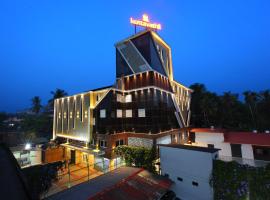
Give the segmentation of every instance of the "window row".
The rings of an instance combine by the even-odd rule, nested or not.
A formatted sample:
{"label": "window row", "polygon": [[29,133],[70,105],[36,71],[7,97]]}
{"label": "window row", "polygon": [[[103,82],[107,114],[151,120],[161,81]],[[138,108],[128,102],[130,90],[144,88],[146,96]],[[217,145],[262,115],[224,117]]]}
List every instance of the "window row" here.
{"label": "window row", "polygon": [[[124,110],[120,109],[117,109],[116,112],[116,117],[119,118],[123,118],[124,116],[123,117],[123,112],[125,112],[125,117],[128,118],[132,118],[133,116],[133,110],[131,109]],[[145,113],[145,109],[138,109],[138,117],[145,117],[146,115]],[[106,118],[106,109],[102,109],[101,111],[100,109],[100,118]]]}
{"label": "window row", "polygon": [[[199,186],[199,183],[195,181],[192,181],[192,185],[195,186]],[[183,182],[183,178],[179,177],[177,177],[177,180],[181,182]],[[165,173],[164,176],[169,178],[169,174]]]}
{"label": "window row", "polygon": [[117,94],[117,102],[126,103],[132,102],[132,95],[130,94],[127,95]]}

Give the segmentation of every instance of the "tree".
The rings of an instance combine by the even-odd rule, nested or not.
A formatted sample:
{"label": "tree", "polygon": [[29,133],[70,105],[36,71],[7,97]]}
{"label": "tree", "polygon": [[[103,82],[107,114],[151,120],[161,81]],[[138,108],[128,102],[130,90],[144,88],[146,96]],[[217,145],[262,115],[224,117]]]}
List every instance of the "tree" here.
{"label": "tree", "polygon": [[247,114],[245,107],[242,102],[240,102],[238,98],[238,94],[234,94],[230,92],[225,92],[222,96],[218,97],[220,98],[220,123],[219,123],[221,127],[231,129],[238,129],[249,128],[245,125],[246,123],[245,122],[249,120],[246,118]]}
{"label": "tree", "polygon": [[31,99],[32,103],[32,110],[35,114],[39,114],[42,107],[41,102],[41,100],[39,96],[36,96]]}
{"label": "tree", "polygon": [[258,129],[260,129],[262,131],[269,130],[270,128],[270,91],[268,90],[264,90],[266,91],[261,91],[259,94],[259,100],[257,104],[257,121]]}
{"label": "tree", "polygon": [[53,96],[48,102],[48,110],[51,111],[54,109],[54,100],[60,98],[61,98],[68,95],[68,93],[64,90],[58,88],[54,91],[51,91],[51,93]]}
{"label": "tree", "polygon": [[255,92],[247,91],[246,90],[243,94],[245,98],[245,102],[249,109],[250,114],[252,123],[253,123],[253,128],[257,129],[257,104],[259,99],[259,95]]}
{"label": "tree", "polygon": [[212,125],[216,125],[217,123],[218,111],[219,100],[218,96],[214,93],[209,92],[203,84],[196,83],[190,86],[190,87],[193,91],[191,101],[191,112],[192,110],[191,121],[192,125],[198,127],[208,127]]}

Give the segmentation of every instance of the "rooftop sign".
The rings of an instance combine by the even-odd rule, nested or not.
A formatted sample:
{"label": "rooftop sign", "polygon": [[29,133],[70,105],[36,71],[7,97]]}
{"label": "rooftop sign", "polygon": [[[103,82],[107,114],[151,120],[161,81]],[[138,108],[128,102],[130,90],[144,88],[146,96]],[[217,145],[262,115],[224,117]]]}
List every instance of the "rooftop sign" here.
{"label": "rooftop sign", "polygon": [[130,23],[136,26],[139,26],[153,29],[157,30],[161,30],[161,24],[157,23],[151,23],[149,20],[149,16],[147,14],[143,14],[142,19],[140,20],[133,19],[131,16],[130,21]]}

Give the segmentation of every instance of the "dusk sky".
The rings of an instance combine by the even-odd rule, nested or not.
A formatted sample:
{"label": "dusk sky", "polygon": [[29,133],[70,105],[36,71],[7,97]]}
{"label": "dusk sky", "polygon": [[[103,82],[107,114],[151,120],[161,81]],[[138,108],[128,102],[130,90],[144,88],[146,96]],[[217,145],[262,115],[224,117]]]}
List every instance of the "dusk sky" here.
{"label": "dusk sky", "polygon": [[134,33],[134,28],[129,23],[129,17],[140,18],[146,12],[152,22],[160,22],[163,29],[157,33],[172,47],[173,66],[175,79],[181,83],[188,86],[197,82],[205,84],[209,90],[219,93],[229,91],[241,93],[246,90],[253,90],[258,91],[270,88],[270,0],[264,0],[210,0],[191,0],[167,1],[163,0],[147,1],[88,1],[63,1],[49,0],[43,1],[31,0],[25,1],[1,0],[0,5],[0,55],[1,79],[0,86],[1,96],[0,111],[14,112],[31,107],[30,99],[34,96],[40,96],[44,105],[51,96],[49,92],[59,88],[66,90],[69,94],[73,94],[96,88],[113,84],[115,80],[115,43]]}

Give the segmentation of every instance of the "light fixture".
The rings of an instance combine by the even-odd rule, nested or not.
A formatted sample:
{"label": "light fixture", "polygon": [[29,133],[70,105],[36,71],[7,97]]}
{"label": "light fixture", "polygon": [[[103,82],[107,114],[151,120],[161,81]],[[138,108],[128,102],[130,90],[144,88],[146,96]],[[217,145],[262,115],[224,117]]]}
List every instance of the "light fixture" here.
{"label": "light fixture", "polygon": [[30,143],[26,143],[25,148],[25,150],[27,150],[31,149],[31,144]]}

